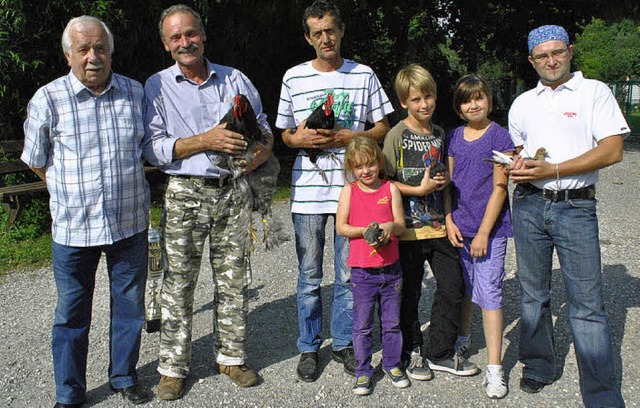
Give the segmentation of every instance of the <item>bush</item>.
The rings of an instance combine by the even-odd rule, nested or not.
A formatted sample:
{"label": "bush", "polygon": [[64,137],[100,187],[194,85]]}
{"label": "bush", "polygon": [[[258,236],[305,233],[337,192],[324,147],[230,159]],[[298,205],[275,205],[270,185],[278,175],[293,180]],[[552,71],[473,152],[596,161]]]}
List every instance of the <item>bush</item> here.
{"label": "bush", "polygon": [[47,264],[51,259],[51,239],[50,228],[51,222],[46,199],[36,199],[31,201],[9,231],[6,231],[7,215],[4,210],[0,208],[0,246],[0,275],[18,269],[31,268]]}

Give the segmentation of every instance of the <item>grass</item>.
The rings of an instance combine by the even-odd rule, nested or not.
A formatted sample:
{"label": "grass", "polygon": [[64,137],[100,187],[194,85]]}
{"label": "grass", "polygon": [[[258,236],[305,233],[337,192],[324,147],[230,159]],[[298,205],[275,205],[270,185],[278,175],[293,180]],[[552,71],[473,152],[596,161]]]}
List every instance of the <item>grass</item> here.
{"label": "grass", "polygon": [[[46,202],[39,203],[34,200],[21,214],[11,230],[5,231],[7,216],[0,207],[0,276],[16,271],[31,269],[51,264],[51,249],[52,239],[50,231],[50,221],[42,212],[47,211]],[[278,188],[275,195],[275,200],[288,200],[290,195],[290,187],[291,175],[289,171],[288,177],[280,177]],[[150,212],[150,225],[159,229],[162,213],[162,207],[161,202],[153,202]],[[46,224],[45,228],[42,223]]]}
{"label": "grass", "polygon": [[0,276],[16,270],[30,269],[50,263],[51,257],[51,247],[50,218],[46,199],[35,199],[28,203],[10,230],[6,231],[7,214],[0,208]]}
{"label": "grass", "polygon": [[51,260],[51,245],[52,241],[50,232],[39,237],[16,242],[8,238],[5,232],[0,238],[0,276],[18,270],[32,269],[38,267],[50,264]]}

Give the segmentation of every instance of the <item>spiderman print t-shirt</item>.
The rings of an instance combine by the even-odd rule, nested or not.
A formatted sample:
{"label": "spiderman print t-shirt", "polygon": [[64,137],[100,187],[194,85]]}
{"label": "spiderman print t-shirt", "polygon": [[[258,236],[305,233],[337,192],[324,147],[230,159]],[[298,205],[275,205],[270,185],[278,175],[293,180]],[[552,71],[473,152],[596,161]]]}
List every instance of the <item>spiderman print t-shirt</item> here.
{"label": "spiderman print t-shirt", "polygon": [[[416,132],[407,127],[402,120],[385,137],[383,152],[385,157],[385,172],[388,177],[408,185],[415,186],[419,185],[424,175],[426,167],[433,167],[437,162],[445,163],[445,135],[443,129],[438,126],[432,125],[432,133],[426,133]],[[404,235],[399,238],[402,240],[410,240],[445,237],[446,233],[444,225],[443,197],[441,191],[436,191],[426,196],[403,196],[403,203],[407,230]]]}

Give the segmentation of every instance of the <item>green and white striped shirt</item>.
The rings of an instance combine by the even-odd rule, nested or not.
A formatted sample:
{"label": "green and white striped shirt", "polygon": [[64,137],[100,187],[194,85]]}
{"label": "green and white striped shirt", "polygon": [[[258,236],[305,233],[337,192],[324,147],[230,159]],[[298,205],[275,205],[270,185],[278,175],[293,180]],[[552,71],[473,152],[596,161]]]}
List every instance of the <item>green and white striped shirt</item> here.
{"label": "green and white striped shirt", "polygon": [[[370,67],[345,59],[343,64],[338,70],[330,72],[320,72],[312,67],[311,61],[293,67],[286,72],[283,79],[276,123],[276,127],[283,129],[295,128],[311,114],[315,108],[326,100],[327,94],[332,93],[334,97],[333,107],[337,123],[344,127],[357,131],[364,130],[366,122],[374,123],[381,120],[387,115],[393,112],[393,108],[376,75]],[[318,157],[316,165],[324,172],[326,180],[310,161],[306,152],[302,149],[294,162],[291,195],[291,209],[292,213],[313,214],[324,214],[336,212],[340,190],[345,184],[343,170],[344,148],[324,150]]]}

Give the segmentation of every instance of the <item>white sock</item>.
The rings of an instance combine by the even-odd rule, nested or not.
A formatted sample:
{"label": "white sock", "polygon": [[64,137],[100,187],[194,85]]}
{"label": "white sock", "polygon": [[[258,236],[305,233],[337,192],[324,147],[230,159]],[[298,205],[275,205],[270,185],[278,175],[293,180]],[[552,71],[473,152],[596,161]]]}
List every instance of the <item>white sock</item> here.
{"label": "white sock", "polygon": [[497,373],[502,369],[502,365],[487,365],[486,370],[493,373]]}

